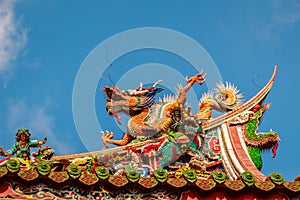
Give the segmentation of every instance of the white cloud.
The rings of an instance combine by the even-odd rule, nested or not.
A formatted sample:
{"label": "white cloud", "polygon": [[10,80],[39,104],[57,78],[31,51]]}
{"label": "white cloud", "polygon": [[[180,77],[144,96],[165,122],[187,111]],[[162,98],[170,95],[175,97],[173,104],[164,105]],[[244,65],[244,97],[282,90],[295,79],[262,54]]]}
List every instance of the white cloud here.
{"label": "white cloud", "polygon": [[294,25],[300,21],[300,2],[297,0],[292,0],[288,1],[282,0],[274,0],[269,2],[271,2],[271,4],[272,12],[270,18],[263,24],[258,32],[262,38],[277,43],[280,38],[281,35],[286,31],[292,29]]}
{"label": "white cloud", "polygon": [[15,0],[0,0],[0,74],[2,77],[6,73],[10,73],[13,68],[13,61],[16,61],[17,56],[24,47],[26,43],[27,39],[27,34],[25,29],[21,27],[19,19],[17,19],[14,10],[14,6],[16,2]]}
{"label": "white cloud", "polygon": [[32,139],[36,139],[41,140],[45,137],[47,137],[48,141],[45,145],[49,144],[57,153],[62,154],[69,153],[72,149],[69,145],[62,140],[57,137],[60,135],[55,132],[55,117],[47,113],[50,108],[50,101],[46,100],[43,105],[32,105],[28,104],[25,100],[19,100],[19,101],[9,106],[9,111],[7,117],[7,129],[11,132],[15,132],[17,128],[22,128],[22,127],[26,128],[30,127],[30,132],[32,132]]}
{"label": "white cloud", "polygon": [[283,1],[285,0],[274,0],[272,1],[273,13],[272,18],[274,22],[276,22],[277,25],[283,25],[283,26],[287,25],[292,26],[297,22],[300,20],[300,2],[297,0]]}

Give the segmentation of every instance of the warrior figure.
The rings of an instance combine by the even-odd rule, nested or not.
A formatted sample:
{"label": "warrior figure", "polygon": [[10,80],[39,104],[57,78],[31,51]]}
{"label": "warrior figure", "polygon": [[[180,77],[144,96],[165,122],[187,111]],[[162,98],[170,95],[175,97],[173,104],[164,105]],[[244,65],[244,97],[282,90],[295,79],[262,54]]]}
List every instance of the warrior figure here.
{"label": "warrior figure", "polygon": [[41,145],[45,144],[47,140],[46,136],[43,140],[43,141],[34,140],[30,140],[30,138],[31,134],[30,134],[28,129],[22,128],[20,130],[19,128],[16,134],[16,141],[14,145],[8,150],[4,153],[1,147],[0,151],[0,155],[9,157],[14,155],[15,153],[17,158],[22,158],[25,160],[29,160],[30,158],[30,148],[41,147]]}

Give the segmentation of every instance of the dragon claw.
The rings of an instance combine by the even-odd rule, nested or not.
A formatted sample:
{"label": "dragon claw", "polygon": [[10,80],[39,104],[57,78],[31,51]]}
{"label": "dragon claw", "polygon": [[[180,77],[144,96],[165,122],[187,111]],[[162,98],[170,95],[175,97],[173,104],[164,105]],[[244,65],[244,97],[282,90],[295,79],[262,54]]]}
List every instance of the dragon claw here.
{"label": "dragon claw", "polygon": [[196,82],[200,85],[204,84],[206,78],[206,74],[203,74],[202,70],[201,72],[194,76],[190,78],[189,79],[186,75],[186,82],[188,83],[192,83],[192,84]]}
{"label": "dragon claw", "polygon": [[109,142],[114,136],[113,132],[111,132],[107,130],[105,131],[100,131],[100,132],[102,135],[102,141],[106,149],[107,147],[108,149],[108,145],[107,142]]}

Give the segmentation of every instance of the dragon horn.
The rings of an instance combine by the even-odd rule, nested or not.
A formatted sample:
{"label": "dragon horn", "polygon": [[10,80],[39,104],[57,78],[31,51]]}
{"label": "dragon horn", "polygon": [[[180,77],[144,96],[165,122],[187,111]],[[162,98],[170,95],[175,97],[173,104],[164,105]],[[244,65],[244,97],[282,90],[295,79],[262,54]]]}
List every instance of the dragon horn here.
{"label": "dragon horn", "polygon": [[140,84],[139,92],[140,91],[143,89],[143,85],[141,81]]}
{"label": "dragon horn", "polygon": [[158,84],[162,82],[162,80],[158,80],[158,81],[154,83],[152,87],[154,87],[155,88]]}

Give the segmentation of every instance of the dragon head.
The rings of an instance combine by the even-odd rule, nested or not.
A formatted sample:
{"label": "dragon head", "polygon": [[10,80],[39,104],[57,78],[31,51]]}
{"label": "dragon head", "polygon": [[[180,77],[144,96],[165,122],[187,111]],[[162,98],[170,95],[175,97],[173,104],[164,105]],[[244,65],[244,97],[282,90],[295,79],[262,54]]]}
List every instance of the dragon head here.
{"label": "dragon head", "polygon": [[139,88],[132,90],[131,89],[127,90],[122,90],[122,91],[116,86],[111,87],[107,86],[103,87],[107,97],[106,111],[107,109],[108,114],[114,116],[117,120],[118,123],[121,124],[119,113],[123,112],[127,115],[132,116],[139,114],[141,111],[152,106],[154,102],[154,98],[156,94],[163,90],[163,88],[156,88],[156,85],[162,81],[157,81],[157,82],[152,85],[152,86],[148,88],[144,88],[141,83]]}

